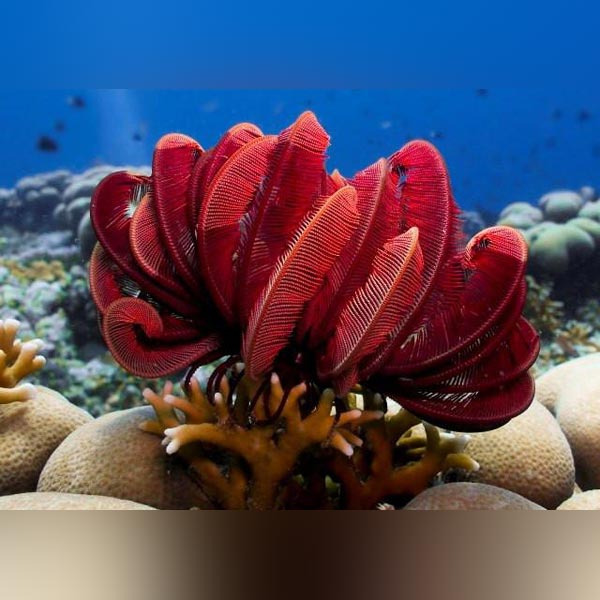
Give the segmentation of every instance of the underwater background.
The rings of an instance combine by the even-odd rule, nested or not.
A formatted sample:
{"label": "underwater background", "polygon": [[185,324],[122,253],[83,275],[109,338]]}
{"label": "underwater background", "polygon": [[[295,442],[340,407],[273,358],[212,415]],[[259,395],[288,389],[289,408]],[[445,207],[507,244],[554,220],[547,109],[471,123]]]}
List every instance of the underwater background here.
{"label": "underwater background", "polygon": [[[516,200],[534,200],[553,187],[570,188],[598,184],[600,161],[600,118],[597,92],[568,86],[545,89],[317,90],[221,90],[161,91],[127,90],[3,91],[0,95],[0,121],[3,142],[9,148],[0,164],[0,187],[11,187],[21,176],[61,168],[79,172],[96,164],[149,164],[155,141],[168,132],[183,132],[197,139],[204,147],[211,147],[228,127],[240,121],[253,122],[265,131],[279,131],[305,110],[313,110],[332,137],[328,167],[349,174],[382,156],[388,156],[409,139],[430,139],[440,150],[447,162],[456,199],[462,208],[495,211]],[[56,143],[56,148],[39,149],[38,142],[43,135]],[[77,106],[77,98],[84,100],[84,106]]]}
{"label": "underwater background", "polygon": [[[178,91],[102,90],[0,91],[0,130],[5,149],[0,162],[0,323],[19,321],[19,338],[43,340],[44,369],[35,369],[29,380],[55,390],[94,417],[147,404],[141,391],[147,384],[159,389],[165,380],[147,380],[129,374],[114,361],[99,331],[97,311],[89,291],[88,265],[96,240],[89,216],[90,200],[98,183],[113,171],[126,169],[149,175],[156,142],[166,133],[179,132],[195,138],[205,149],[213,147],[226,130],[238,122],[252,122],[266,133],[280,132],[307,110],[312,111],[331,137],[326,168],[348,177],[381,157],[390,156],[410,140],[423,139],[433,143],[446,161],[455,200],[460,208],[466,239],[497,223],[520,231],[528,247],[526,316],[540,336],[541,348],[531,374],[540,378],[562,364],[589,358],[594,360],[575,370],[575,378],[588,378],[598,387],[600,332],[600,101],[595,92],[567,87],[547,89],[269,90],[200,90]],[[563,426],[579,464],[577,482],[586,490],[600,487],[600,465],[597,458],[578,457],[576,443],[582,448],[600,448],[600,424],[581,442],[576,439],[584,428],[576,425],[571,433]],[[542,474],[549,493],[534,489],[526,494],[518,484],[505,486],[546,507],[555,508],[573,492],[575,473],[572,459],[559,483]],[[549,430],[545,412],[540,420],[523,424],[543,437]],[[540,453],[571,453],[566,441],[558,452],[551,442]],[[589,388],[593,411],[598,411],[596,388]],[[197,377],[206,385],[210,367],[202,368]],[[539,452],[535,445],[519,453]],[[513,437],[500,440],[509,448]],[[555,413],[551,400],[544,406]],[[585,421],[580,411],[577,423]]]}

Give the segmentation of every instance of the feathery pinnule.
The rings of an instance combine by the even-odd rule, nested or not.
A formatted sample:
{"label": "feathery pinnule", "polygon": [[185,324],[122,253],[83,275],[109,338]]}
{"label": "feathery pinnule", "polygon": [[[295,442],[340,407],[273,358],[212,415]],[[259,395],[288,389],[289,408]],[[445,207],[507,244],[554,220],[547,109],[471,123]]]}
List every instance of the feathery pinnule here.
{"label": "feathery pinnule", "polygon": [[344,379],[357,381],[360,361],[374,352],[385,342],[394,328],[410,315],[414,296],[421,283],[421,275],[423,268],[423,258],[419,243],[419,233],[417,228],[412,228],[406,232],[397,236],[381,248],[375,256],[370,274],[364,286],[358,289],[342,312],[338,324],[319,363],[319,374],[325,379],[332,379],[336,382],[333,386],[342,397],[350,391],[337,385],[337,379],[345,371],[351,371],[354,376]]}
{"label": "feathery pinnule", "polygon": [[234,311],[234,300],[235,288],[238,277],[236,268],[240,241],[243,232],[241,228],[242,220],[259,193],[269,168],[270,161],[275,151],[277,143],[277,136],[266,136],[253,139],[238,149],[218,170],[208,188],[201,204],[197,227],[197,239],[199,259],[202,273],[213,300],[228,323],[232,324],[239,321],[239,317]]}
{"label": "feathery pinnule", "polygon": [[[346,186],[331,196],[318,212],[305,220],[294,237],[289,249],[279,260],[268,283],[251,313],[247,330],[244,337],[242,355],[246,363],[249,376],[255,378],[271,369],[278,353],[286,346],[306,303],[320,286],[324,275],[350,239],[358,223],[356,208],[356,191],[350,186]],[[330,235],[335,229],[335,236]]]}
{"label": "feathery pinnule", "polygon": [[177,274],[191,290],[198,291],[199,282],[197,272],[194,232],[190,227],[187,212],[187,193],[194,166],[204,149],[193,139],[183,134],[167,134],[160,139],[156,145],[152,162],[152,189],[153,203],[156,207],[155,214],[160,226],[154,235],[159,234]]}

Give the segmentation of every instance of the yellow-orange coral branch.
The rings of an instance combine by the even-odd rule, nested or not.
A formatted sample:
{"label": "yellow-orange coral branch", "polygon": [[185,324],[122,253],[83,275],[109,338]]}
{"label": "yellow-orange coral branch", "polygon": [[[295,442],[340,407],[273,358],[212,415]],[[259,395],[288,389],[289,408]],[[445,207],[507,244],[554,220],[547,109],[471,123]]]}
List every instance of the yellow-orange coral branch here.
{"label": "yellow-orange coral branch", "polygon": [[17,385],[23,378],[42,368],[45,364],[45,358],[37,353],[44,347],[42,340],[36,339],[23,343],[15,337],[20,325],[16,319],[8,319],[0,322],[0,404],[31,399],[35,394],[35,388],[30,384]]}

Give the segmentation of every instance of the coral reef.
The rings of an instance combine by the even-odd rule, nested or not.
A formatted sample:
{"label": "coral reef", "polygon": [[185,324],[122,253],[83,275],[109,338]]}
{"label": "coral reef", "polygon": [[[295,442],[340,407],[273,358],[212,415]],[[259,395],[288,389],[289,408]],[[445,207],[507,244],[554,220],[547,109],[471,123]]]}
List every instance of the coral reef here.
{"label": "coral reef", "polygon": [[[0,189],[0,222],[7,226],[12,226],[20,232],[32,232],[55,235],[60,231],[71,241],[79,240],[83,258],[88,260],[94,243],[89,239],[93,234],[87,216],[91,197],[96,186],[101,179],[119,168],[111,165],[98,165],[78,174],[66,170],[62,170],[25,177],[19,180],[13,189]],[[136,167],[137,172],[147,172],[149,167]],[[39,219],[39,215],[49,215],[50,218]]]}
{"label": "coral reef", "polygon": [[577,357],[600,351],[600,305],[596,299],[585,299],[575,307],[565,307],[565,301],[554,299],[554,283],[546,280],[540,282],[528,274],[527,281],[528,291],[524,314],[540,335],[542,343],[539,355],[532,369],[538,375],[557,365]]}
{"label": "coral reef", "polygon": [[529,272],[542,281],[550,281],[554,283],[555,296],[574,305],[583,297],[595,297],[600,291],[600,282],[595,278],[590,279],[589,274],[599,272],[600,268],[600,200],[595,200],[597,193],[590,187],[578,191],[560,190],[543,195],[538,202],[539,208],[525,202],[519,202],[508,205],[501,213],[498,224],[514,227],[522,232],[529,246]]}
{"label": "coral reef", "polygon": [[27,282],[35,280],[48,282],[65,280],[66,276],[64,264],[58,260],[47,261],[43,260],[34,260],[29,264],[22,263],[16,260],[6,259],[0,259],[0,267],[7,268],[11,276],[16,277],[18,280]]}
{"label": "coral reef", "polygon": [[[532,258],[524,301],[525,248],[519,235],[500,227],[486,228],[478,212],[458,212],[442,159],[431,145],[417,141],[349,178],[323,169],[327,136],[308,112],[281,134],[269,137],[247,123],[234,127],[207,152],[186,136],[167,136],[158,143],[152,167],[113,174],[114,167],[98,167],[78,175],[63,171],[22,179],[13,190],[0,190],[0,494],[0,509],[209,509],[213,508],[488,509],[598,509],[598,382],[600,339],[597,262],[600,239],[600,203],[593,188],[547,194],[538,204],[514,203],[502,212],[499,223],[522,231]],[[537,399],[526,409],[532,387],[527,371],[537,349],[535,332],[542,338],[542,351],[529,373],[537,373]],[[92,300],[83,264],[92,255]],[[188,370],[180,386],[162,379]],[[125,373],[106,350],[105,338],[123,367],[138,375]],[[498,427],[469,435],[448,431]],[[94,416],[112,412],[96,420],[72,404],[86,407]]]}
{"label": "coral reef", "polygon": [[60,390],[71,402],[97,416],[111,410],[129,408],[144,403],[139,394],[139,379],[129,375],[119,368],[108,352],[98,331],[96,309],[90,295],[86,269],[81,265],[77,249],[70,251],[64,237],[52,233],[24,234],[6,230],[6,243],[0,262],[0,320],[17,319],[20,323],[20,333],[24,338],[44,338],[44,354],[50,363],[36,374],[36,381],[41,385]]}

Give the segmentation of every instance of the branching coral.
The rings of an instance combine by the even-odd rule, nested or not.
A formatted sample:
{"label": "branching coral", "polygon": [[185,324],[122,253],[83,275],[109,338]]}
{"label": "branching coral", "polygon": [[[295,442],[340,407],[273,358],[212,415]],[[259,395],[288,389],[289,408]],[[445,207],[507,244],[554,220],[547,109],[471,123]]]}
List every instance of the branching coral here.
{"label": "branching coral", "polygon": [[[315,407],[306,414],[302,405],[307,399],[307,386],[303,382],[285,392],[278,376],[273,374],[269,386],[260,392],[248,379],[238,389],[233,406],[227,401],[231,397],[228,383],[224,379],[220,391],[214,394],[214,403],[210,402],[195,379],[191,381],[187,399],[172,395],[172,384],[167,384],[160,395],[147,388],[143,394],[155,409],[157,420],[143,424],[146,431],[165,435],[168,453],[178,452],[189,461],[210,496],[223,508],[241,508],[268,509],[280,506],[282,484],[289,478],[300,455],[312,446],[332,447],[347,456],[353,454],[353,447],[362,445],[362,440],[353,433],[351,429],[384,416],[380,411],[350,410],[337,416],[331,413],[335,397],[332,390],[327,390],[321,394]],[[193,446],[197,442],[229,452],[229,461],[226,470],[202,450]],[[183,420],[176,414],[175,408],[184,416]],[[267,418],[269,413],[273,415],[280,414],[275,418]]]}
{"label": "branching coral", "polygon": [[[159,394],[147,388],[143,395],[155,409],[156,419],[143,424],[143,430],[163,436],[168,453],[178,453],[190,464],[205,492],[219,507],[231,509],[263,509],[304,506],[342,506],[348,508],[373,508],[384,499],[392,497],[412,497],[427,487],[436,474],[453,467],[473,469],[478,466],[462,452],[469,437],[440,432],[435,426],[424,424],[425,435],[418,434],[413,427],[422,421],[404,410],[389,419],[384,419],[385,405],[378,394],[367,409],[336,410],[349,403],[336,398],[331,388],[323,391],[315,402],[309,396],[306,383],[301,383],[285,391],[278,376],[273,374],[268,387],[260,390],[246,378],[239,380],[235,394],[226,379],[222,379],[220,392],[215,392],[213,403],[202,391],[197,380],[191,380],[186,398],[173,395],[173,384],[167,383]],[[340,485],[340,494],[335,493],[331,480]]]}
{"label": "branching coral", "polygon": [[[366,509],[375,507],[385,498],[413,497],[428,487],[438,473],[454,468],[470,471],[478,469],[478,464],[464,453],[464,448],[469,440],[469,436],[444,432],[429,424],[422,422],[422,428],[417,427],[422,421],[404,409],[389,418],[377,420],[364,426],[366,444],[350,458],[335,456],[330,460],[331,475],[342,483],[342,506],[351,509]],[[365,398],[365,406],[382,406],[384,400],[377,394],[367,394]]]}
{"label": "branching coral", "polygon": [[19,384],[23,378],[40,369],[45,365],[45,358],[37,354],[43,346],[43,341],[36,339],[23,343],[16,337],[20,324],[16,319],[0,320],[0,404],[6,404],[11,402],[28,400],[35,396],[35,387],[30,383]]}

